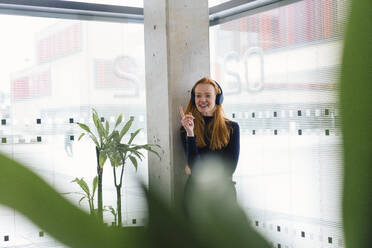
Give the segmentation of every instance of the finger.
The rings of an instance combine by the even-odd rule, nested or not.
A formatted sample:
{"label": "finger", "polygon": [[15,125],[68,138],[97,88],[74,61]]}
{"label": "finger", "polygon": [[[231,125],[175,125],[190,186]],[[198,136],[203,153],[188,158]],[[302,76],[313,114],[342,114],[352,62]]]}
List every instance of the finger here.
{"label": "finger", "polygon": [[191,119],[195,119],[195,116],[194,118],[192,114],[186,114],[185,117]]}
{"label": "finger", "polygon": [[187,127],[188,126],[188,122],[187,121],[183,121],[181,122],[184,127]]}
{"label": "finger", "polygon": [[193,119],[185,117],[184,121],[187,123],[192,123],[195,121]]}
{"label": "finger", "polygon": [[183,107],[181,106],[179,106],[179,111],[182,118],[186,117],[185,116],[183,109]]}
{"label": "finger", "polygon": [[188,120],[185,119],[181,121],[181,123],[184,127],[188,127],[190,125]]}

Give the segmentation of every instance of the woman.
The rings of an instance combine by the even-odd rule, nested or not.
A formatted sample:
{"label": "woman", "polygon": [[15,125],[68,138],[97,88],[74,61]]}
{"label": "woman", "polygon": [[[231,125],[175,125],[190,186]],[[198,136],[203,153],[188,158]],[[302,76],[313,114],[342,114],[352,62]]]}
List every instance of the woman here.
{"label": "woman", "polygon": [[235,122],[229,120],[224,116],[224,112],[222,108],[223,96],[222,90],[216,82],[208,77],[204,77],[195,83],[192,89],[191,97],[184,113],[182,106],[179,107],[181,118],[181,137],[187,159],[187,164],[185,170],[188,175],[191,175],[195,166],[201,166],[203,160],[210,158],[219,159],[224,165],[231,180],[238,162],[240,147],[240,142],[239,125]]}

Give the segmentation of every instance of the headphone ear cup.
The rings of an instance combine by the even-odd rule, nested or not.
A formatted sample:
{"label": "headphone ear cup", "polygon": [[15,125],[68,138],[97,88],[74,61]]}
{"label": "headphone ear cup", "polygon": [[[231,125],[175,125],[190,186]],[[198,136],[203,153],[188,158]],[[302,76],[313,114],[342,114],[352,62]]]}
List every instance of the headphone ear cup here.
{"label": "headphone ear cup", "polygon": [[217,105],[221,105],[223,102],[223,98],[224,100],[223,94],[217,94],[216,97],[216,103]]}
{"label": "headphone ear cup", "polygon": [[195,102],[195,95],[192,90],[191,95],[191,99],[190,99],[192,104],[195,106],[196,105]]}
{"label": "headphone ear cup", "polygon": [[218,83],[217,81],[214,81],[217,85],[221,92],[221,93],[216,95],[216,104],[218,105],[222,105],[224,99],[223,92],[221,87]]}

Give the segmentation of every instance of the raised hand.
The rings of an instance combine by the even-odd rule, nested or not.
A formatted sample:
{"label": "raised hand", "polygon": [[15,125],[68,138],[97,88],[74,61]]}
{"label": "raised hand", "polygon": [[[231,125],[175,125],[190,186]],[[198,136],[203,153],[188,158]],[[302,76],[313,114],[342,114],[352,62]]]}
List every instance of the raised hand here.
{"label": "raised hand", "polygon": [[195,119],[191,113],[185,115],[184,111],[182,106],[179,106],[179,110],[181,118],[181,123],[184,128],[185,128],[187,135],[188,136],[194,136],[194,131],[193,133],[194,127],[194,119]]}
{"label": "raised hand", "polygon": [[186,175],[191,175],[191,170],[189,166],[190,165],[186,165],[185,167],[185,171]]}

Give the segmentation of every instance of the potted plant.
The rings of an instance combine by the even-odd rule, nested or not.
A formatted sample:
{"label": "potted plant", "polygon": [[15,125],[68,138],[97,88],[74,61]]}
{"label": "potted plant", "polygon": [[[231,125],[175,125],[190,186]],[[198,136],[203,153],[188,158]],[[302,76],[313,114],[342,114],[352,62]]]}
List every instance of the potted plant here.
{"label": "potted plant", "polygon": [[97,177],[98,176],[94,177],[92,184],[92,189],[91,191],[87,183],[84,179],[85,178],[76,178],[72,181],[71,182],[78,184],[82,191],[83,192],[71,192],[66,194],[74,193],[77,194],[82,195],[82,196],[79,201],[79,206],[83,200],[87,200],[89,205],[90,214],[91,216],[95,216],[96,214],[96,210],[94,206],[94,198],[97,187]]}
{"label": "potted plant", "polygon": [[[138,134],[140,133],[141,129],[136,130],[135,132],[130,134],[130,137],[126,143],[122,143],[123,139],[132,125],[135,117],[131,117],[126,123],[123,128],[120,132],[115,129],[122,121],[122,115],[120,115],[117,120],[115,127],[110,136],[109,137],[109,141],[106,146],[104,152],[108,157],[110,161],[113,171],[114,180],[114,184],[116,189],[117,203],[117,223],[120,228],[122,225],[122,211],[121,204],[122,200],[121,195],[121,191],[123,183],[123,178],[125,165],[130,161],[137,171],[138,165],[137,158],[141,161],[144,156],[141,151],[145,151],[152,152],[160,158],[159,154],[152,148],[161,146],[153,144],[147,144],[141,145],[133,144],[133,141]],[[107,129],[109,129],[109,125],[107,123]]]}
{"label": "potted plant", "polygon": [[97,196],[98,200],[97,205],[97,211],[98,219],[103,223],[103,197],[102,193],[103,167],[107,159],[107,155],[105,153],[105,149],[107,145],[109,140],[108,128],[108,122],[106,119],[106,128],[104,128],[96,110],[92,108],[92,115],[93,121],[96,131],[97,137],[86,124],[81,123],[77,123],[79,127],[86,131],[81,134],[78,139],[79,141],[84,135],[88,135],[94,143],[96,152],[97,164]]}
{"label": "potted plant", "polygon": [[140,133],[141,129],[136,130],[135,132],[130,134],[129,140],[125,143],[121,143],[123,139],[128,132],[134,121],[134,117],[131,117],[123,126],[120,130],[116,130],[123,120],[123,116],[121,113],[117,119],[114,128],[110,131],[110,125],[108,121],[105,122],[105,128],[103,125],[96,110],[94,108],[92,117],[98,138],[85,123],[77,123],[84,131],[78,138],[79,141],[84,135],[88,135],[94,143],[96,147],[97,165],[98,206],[97,213],[99,220],[103,222],[103,213],[104,209],[103,207],[102,184],[103,167],[107,159],[109,159],[113,169],[114,183],[116,189],[117,201],[117,206],[115,218],[117,217],[117,225],[122,227],[121,196],[121,190],[123,183],[123,179],[125,164],[127,164],[129,159],[137,171],[138,159],[142,161],[144,157],[142,150],[148,151],[154,153],[160,158],[159,154],[152,148],[159,147],[159,145],[149,144],[140,145],[132,144],[135,137]]}

